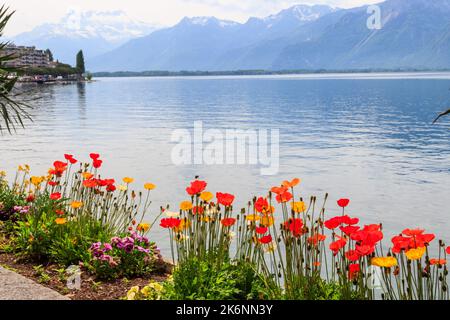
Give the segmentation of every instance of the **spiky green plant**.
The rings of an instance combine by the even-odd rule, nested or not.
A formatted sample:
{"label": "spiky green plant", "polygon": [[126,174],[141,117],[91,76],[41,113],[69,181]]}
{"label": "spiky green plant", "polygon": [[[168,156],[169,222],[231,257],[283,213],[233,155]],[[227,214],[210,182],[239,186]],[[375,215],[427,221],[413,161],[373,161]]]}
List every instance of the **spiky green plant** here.
{"label": "spiky green plant", "polygon": [[[6,128],[10,134],[18,126],[24,126],[23,119],[31,119],[29,114],[26,109],[30,107],[18,99],[18,93],[12,92],[17,81],[17,77],[20,72],[20,70],[16,68],[8,66],[7,63],[18,57],[6,53],[6,48],[10,42],[0,42],[0,133]],[[0,7],[0,38],[2,37],[4,28],[14,13],[4,6]]]}

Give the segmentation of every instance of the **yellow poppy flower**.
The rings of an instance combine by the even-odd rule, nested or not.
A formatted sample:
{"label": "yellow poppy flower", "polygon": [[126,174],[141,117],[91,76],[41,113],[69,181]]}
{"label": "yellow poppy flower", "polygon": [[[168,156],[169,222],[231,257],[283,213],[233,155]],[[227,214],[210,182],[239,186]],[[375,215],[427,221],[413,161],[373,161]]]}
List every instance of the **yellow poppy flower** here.
{"label": "yellow poppy flower", "polygon": [[200,194],[200,197],[203,201],[208,202],[213,198],[213,194],[211,192],[205,191]]}
{"label": "yellow poppy flower", "polygon": [[6,171],[2,170],[1,172],[0,170],[0,177],[5,177],[6,175]]}
{"label": "yellow poppy flower", "polygon": [[125,191],[129,188],[125,185],[117,185],[117,189],[119,189],[121,191]]}
{"label": "yellow poppy flower", "polygon": [[145,185],[144,183],[144,188],[147,190],[152,190],[156,188],[156,186],[152,183],[146,183]]}
{"label": "yellow poppy flower", "polygon": [[39,176],[32,176],[30,179],[32,184],[36,186],[37,188],[45,179],[45,177],[41,176],[37,177]]}
{"label": "yellow poppy flower", "polygon": [[139,231],[143,232],[147,232],[150,228],[150,224],[148,223],[142,223],[138,224],[138,225],[136,229]]}
{"label": "yellow poppy flower", "polygon": [[124,183],[129,184],[135,181],[134,180],[134,179],[130,177],[125,177],[122,179]]}
{"label": "yellow poppy flower", "polygon": [[214,222],[215,220],[215,218],[213,217],[207,216],[203,216],[202,218],[202,222],[203,221],[208,223],[209,222]]}
{"label": "yellow poppy flower", "polygon": [[266,216],[262,216],[260,221],[260,225],[265,227],[269,227],[273,225],[274,223],[274,217],[271,215],[264,215]]}
{"label": "yellow poppy flower", "polygon": [[187,211],[192,209],[193,205],[190,201],[184,201],[180,203],[180,209],[184,211]]}
{"label": "yellow poppy flower", "polygon": [[305,203],[303,201],[299,201],[297,202],[291,203],[291,207],[294,212],[296,213],[300,213],[305,212],[306,208]]}
{"label": "yellow poppy flower", "polygon": [[83,206],[83,202],[79,201],[74,201],[71,203],[71,207],[75,209],[77,209]]}
{"label": "yellow poppy flower", "polygon": [[275,241],[273,241],[271,242],[265,246],[264,245],[263,249],[265,253],[270,253],[274,252],[277,248],[277,245]]}
{"label": "yellow poppy flower", "polygon": [[371,259],[371,264],[375,266],[389,268],[395,266],[397,266],[397,260],[395,257],[389,256],[387,257],[375,257]]}
{"label": "yellow poppy flower", "polygon": [[67,221],[65,218],[58,218],[56,219],[55,220],[56,224],[61,225],[65,224]]}
{"label": "yellow poppy flower", "polygon": [[94,175],[92,173],[88,172],[83,172],[82,175],[85,180],[87,180],[91,179]]}
{"label": "yellow poppy flower", "polygon": [[273,214],[275,212],[275,208],[274,206],[270,206],[270,208],[263,208],[262,212],[260,212],[264,215],[266,215]]}
{"label": "yellow poppy flower", "polygon": [[178,227],[174,228],[175,232],[180,232],[190,227],[191,223],[190,221],[186,219],[182,219],[179,224]]}
{"label": "yellow poppy flower", "polygon": [[409,260],[417,260],[421,259],[424,254],[426,250],[425,247],[419,247],[419,248],[407,250],[406,255]]}
{"label": "yellow poppy flower", "polygon": [[258,221],[260,220],[260,216],[255,214],[250,214],[252,215],[247,215],[246,218],[246,220],[250,222],[254,221]]}

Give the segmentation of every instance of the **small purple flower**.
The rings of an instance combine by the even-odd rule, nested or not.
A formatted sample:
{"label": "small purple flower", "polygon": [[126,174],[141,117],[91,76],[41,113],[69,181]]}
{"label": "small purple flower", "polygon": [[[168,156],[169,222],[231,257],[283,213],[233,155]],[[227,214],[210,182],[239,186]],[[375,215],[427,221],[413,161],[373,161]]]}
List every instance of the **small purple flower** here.
{"label": "small purple flower", "polygon": [[133,243],[129,243],[129,242],[125,244],[123,250],[124,248],[125,252],[130,253],[132,252],[134,248],[134,244]]}
{"label": "small purple flower", "polygon": [[116,236],[116,237],[111,238],[111,243],[112,245],[116,245],[122,242],[121,239],[122,238],[120,238]]}
{"label": "small purple flower", "polygon": [[140,246],[137,246],[136,249],[140,252],[148,253],[151,251],[149,249],[145,249]]}
{"label": "small purple flower", "polygon": [[111,251],[112,249],[112,245],[110,243],[106,243],[103,245],[105,253],[107,251]]}

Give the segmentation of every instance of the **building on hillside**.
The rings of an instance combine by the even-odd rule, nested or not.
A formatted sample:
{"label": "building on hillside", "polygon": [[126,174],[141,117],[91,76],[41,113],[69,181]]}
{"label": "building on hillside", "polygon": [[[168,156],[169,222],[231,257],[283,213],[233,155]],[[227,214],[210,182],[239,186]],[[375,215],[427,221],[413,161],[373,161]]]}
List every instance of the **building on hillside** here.
{"label": "building on hillside", "polygon": [[17,46],[12,44],[5,47],[5,55],[13,55],[17,58],[4,64],[5,66],[14,67],[34,67],[32,68],[41,67],[51,67],[55,66],[51,63],[49,55],[43,50],[36,49],[34,46]]}

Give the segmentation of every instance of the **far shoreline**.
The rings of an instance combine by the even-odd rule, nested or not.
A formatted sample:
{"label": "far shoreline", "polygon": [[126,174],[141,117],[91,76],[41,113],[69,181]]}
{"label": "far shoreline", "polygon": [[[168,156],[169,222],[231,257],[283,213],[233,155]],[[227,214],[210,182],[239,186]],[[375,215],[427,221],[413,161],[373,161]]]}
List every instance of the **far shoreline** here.
{"label": "far shoreline", "polygon": [[168,77],[225,77],[268,76],[299,76],[322,77],[328,75],[334,76],[353,75],[386,75],[393,74],[397,75],[404,74],[446,74],[450,73],[450,69],[433,70],[429,69],[397,69],[393,70],[387,69],[357,69],[353,70],[280,70],[276,71],[264,70],[247,70],[225,71],[128,71],[106,72],[92,72],[92,76],[98,78],[108,78],[155,77],[159,78]]}
{"label": "far shoreline", "polygon": [[140,79],[186,79],[209,80],[233,79],[238,80],[252,79],[271,80],[418,80],[422,79],[435,80],[450,80],[450,70],[442,70],[438,71],[435,70],[431,71],[389,71],[355,72],[341,72],[307,73],[278,73],[256,74],[190,74],[150,75],[111,75],[92,75],[98,82],[102,79]]}

